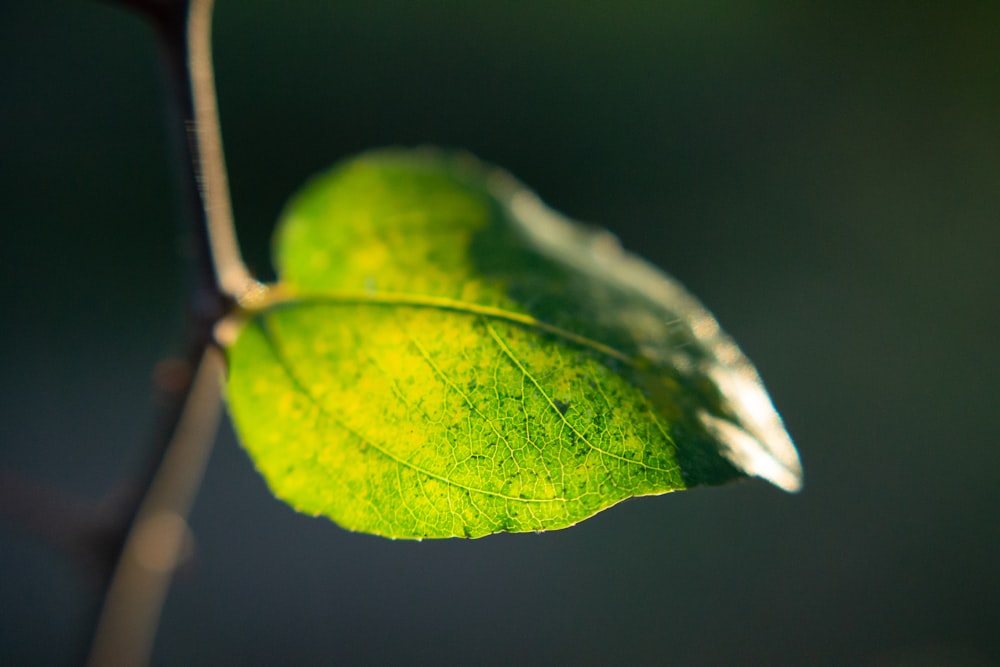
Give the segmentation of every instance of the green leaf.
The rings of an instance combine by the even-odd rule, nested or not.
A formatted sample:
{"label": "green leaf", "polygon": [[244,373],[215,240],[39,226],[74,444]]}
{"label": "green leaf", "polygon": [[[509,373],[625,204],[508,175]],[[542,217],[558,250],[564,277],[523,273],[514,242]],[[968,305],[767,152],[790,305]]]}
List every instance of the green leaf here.
{"label": "green leaf", "polygon": [[565,528],[629,497],[651,495],[757,474],[790,491],[800,487],[798,456],[752,366],[701,305],[672,279],[620,248],[611,236],[560,218],[509,176],[465,156],[423,151],[387,151],[367,154],[340,165],[309,183],[286,210],[275,242],[279,283],[261,303],[247,309],[236,340],[229,347],[228,403],[241,440],[274,493],[299,511],[328,517],[347,529],[397,538],[453,537]]}

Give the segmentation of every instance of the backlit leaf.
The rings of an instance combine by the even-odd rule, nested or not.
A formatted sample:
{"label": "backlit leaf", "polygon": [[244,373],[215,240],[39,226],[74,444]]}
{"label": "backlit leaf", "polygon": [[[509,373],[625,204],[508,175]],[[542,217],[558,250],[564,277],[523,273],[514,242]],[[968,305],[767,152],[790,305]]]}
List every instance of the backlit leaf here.
{"label": "backlit leaf", "polygon": [[229,349],[228,401],[240,438],[275,494],[302,512],[329,517],[345,528],[398,538],[452,537],[554,529],[569,526],[629,497],[658,494],[753,474],[795,491],[802,480],[797,454],[753,367],[700,304],[672,279],[619,247],[613,237],[560,218],[509,176],[466,157],[426,151],[385,151],[360,156],[314,179],[293,199],[280,224],[275,251],[279,281],[261,301],[249,307]]}

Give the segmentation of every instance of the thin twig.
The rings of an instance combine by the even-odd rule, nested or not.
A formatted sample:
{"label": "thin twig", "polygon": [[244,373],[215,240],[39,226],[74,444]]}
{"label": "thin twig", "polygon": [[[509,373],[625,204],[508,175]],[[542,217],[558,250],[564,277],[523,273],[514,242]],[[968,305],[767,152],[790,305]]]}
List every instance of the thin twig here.
{"label": "thin twig", "polygon": [[197,371],[187,403],[157,475],[150,486],[131,530],[108,591],[95,636],[88,664],[94,667],[109,665],[135,666],[148,664],[162,607],[173,572],[192,543],[187,517],[201,481],[216,434],[221,405],[219,386],[223,365],[220,351],[213,347],[207,350]]}
{"label": "thin twig", "polygon": [[261,291],[264,287],[253,279],[242,258],[236,237],[231,201],[223,151],[212,60],[211,39],[212,13],[214,0],[192,0],[187,20],[188,66],[196,121],[190,129],[199,157],[200,170],[198,176],[207,217],[209,241],[218,284],[223,293],[239,302]]}

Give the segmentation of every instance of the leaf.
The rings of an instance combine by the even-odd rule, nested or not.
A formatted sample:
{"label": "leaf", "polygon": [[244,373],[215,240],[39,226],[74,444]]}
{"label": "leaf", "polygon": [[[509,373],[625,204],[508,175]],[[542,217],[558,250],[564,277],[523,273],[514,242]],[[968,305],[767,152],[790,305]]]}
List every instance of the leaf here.
{"label": "leaf", "polygon": [[797,454],[753,367],[700,304],[672,279],[621,249],[612,237],[560,218],[509,176],[465,156],[423,151],[386,151],[362,155],[311,181],[286,209],[275,243],[279,282],[261,302],[246,311],[240,331],[229,349],[228,403],[241,440],[274,493],[299,511],[328,517],[347,529],[397,538],[453,537],[564,528],[632,496],[654,495],[748,475],[761,476],[787,490],[797,490],[802,479]]}

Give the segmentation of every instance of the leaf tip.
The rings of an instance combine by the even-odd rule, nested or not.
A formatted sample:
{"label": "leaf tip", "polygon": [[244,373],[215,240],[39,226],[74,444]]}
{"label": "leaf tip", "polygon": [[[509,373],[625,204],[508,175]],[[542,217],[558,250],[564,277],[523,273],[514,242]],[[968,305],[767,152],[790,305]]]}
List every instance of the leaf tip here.
{"label": "leaf tip", "polygon": [[754,434],[729,421],[712,415],[702,410],[697,417],[724,448],[723,453],[731,462],[748,475],[764,479],[785,491],[792,493],[800,491],[803,485],[803,471],[795,446],[774,412],[776,423],[756,426]]}

